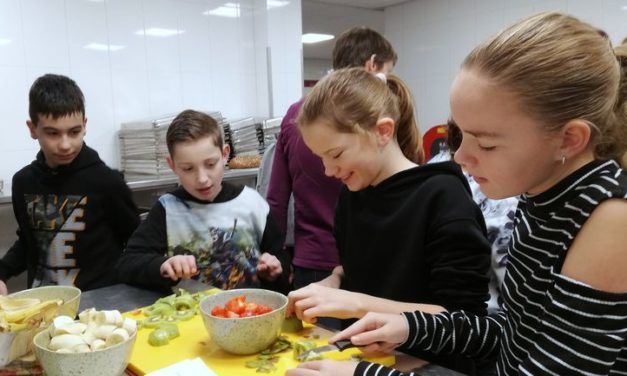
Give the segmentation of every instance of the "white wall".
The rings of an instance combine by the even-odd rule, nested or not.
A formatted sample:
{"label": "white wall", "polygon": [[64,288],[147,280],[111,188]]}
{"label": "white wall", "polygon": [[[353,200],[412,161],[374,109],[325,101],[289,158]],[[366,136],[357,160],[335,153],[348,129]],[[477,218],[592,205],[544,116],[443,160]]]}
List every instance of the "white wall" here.
{"label": "white wall", "polygon": [[385,34],[399,54],[399,61],[394,71],[409,84],[415,97],[420,127],[423,132],[432,126],[445,122],[449,113],[448,92],[454,76],[463,59],[476,45],[506,26],[521,18],[541,11],[556,10],[567,12],[588,22],[606,31],[614,44],[618,44],[627,34],[627,0],[476,0],[416,0],[398,6],[385,8]]}
{"label": "white wall", "polygon": [[[234,118],[252,115],[267,116],[271,112],[268,87],[268,71],[278,70],[272,77],[274,111],[283,112],[302,93],[302,69],[300,0],[292,0],[283,7],[267,7],[264,0],[230,0],[238,6],[239,17],[221,17],[202,13],[223,5],[227,1],[209,0],[0,0],[0,113],[2,117],[0,144],[0,178],[5,180],[5,193],[10,193],[6,186],[15,172],[33,159],[39,148],[37,143],[29,138],[25,123],[28,116],[28,90],[34,79],[45,73],[65,74],[75,79],[85,94],[88,120],[86,142],[97,150],[108,165],[118,166],[116,132],[122,122],[177,112],[189,108],[221,111],[225,116]],[[138,35],[137,31],[154,27],[173,29],[181,33],[167,38]],[[116,51],[98,51],[84,48],[91,43],[124,47]],[[268,45],[273,51],[273,66],[268,69],[264,56]]]}

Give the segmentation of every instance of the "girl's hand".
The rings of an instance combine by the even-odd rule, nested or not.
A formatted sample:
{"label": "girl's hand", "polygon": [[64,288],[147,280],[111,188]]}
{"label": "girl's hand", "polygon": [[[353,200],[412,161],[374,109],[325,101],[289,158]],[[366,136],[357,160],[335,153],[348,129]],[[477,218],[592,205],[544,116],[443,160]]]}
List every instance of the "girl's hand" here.
{"label": "girl's hand", "polygon": [[357,364],[355,361],[319,360],[321,361],[315,361],[300,363],[297,368],[287,370],[285,374],[287,376],[351,376],[354,374]]}
{"label": "girl's hand", "polygon": [[180,279],[189,279],[193,276],[198,273],[198,272],[194,255],[177,255],[169,258],[161,265],[160,270],[161,275],[176,281]]}
{"label": "girl's hand", "polygon": [[316,283],[313,283],[307,286],[289,293],[288,298],[288,304],[286,312],[287,317],[294,314],[301,320],[311,323],[315,323],[318,317],[332,317],[341,319],[352,318],[357,318],[363,315],[361,308],[360,294],[339,289],[322,286]]}
{"label": "girl's hand", "polygon": [[372,313],[367,314],[362,318],[346,329],[330,338],[329,342],[334,342],[340,340],[349,340],[357,346],[365,346],[360,349],[365,353],[389,352],[401,344],[407,341],[409,333],[409,326],[405,316],[398,314],[392,314]]}
{"label": "girl's hand", "polygon": [[282,271],[282,267],[280,262],[275,256],[268,253],[263,253],[260,257],[257,267],[257,272],[260,277],[264,279],[269,281],[273,281],[277,279],[281,275]]}

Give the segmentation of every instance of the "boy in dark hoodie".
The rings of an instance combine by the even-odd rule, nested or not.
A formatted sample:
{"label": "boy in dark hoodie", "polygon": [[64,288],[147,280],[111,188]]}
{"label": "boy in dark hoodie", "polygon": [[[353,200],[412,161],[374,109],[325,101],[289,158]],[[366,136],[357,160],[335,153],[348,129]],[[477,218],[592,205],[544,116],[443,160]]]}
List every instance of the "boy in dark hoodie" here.
{"label": "boy in dark hoodie", "polygon": [[6,280],[27,270],[28,287],[47,285],[73,285],[84,291],[116,283],[114,267],[128,239],[139,223],[138,211],[132,200],[131,193],[121,174],[105,165],[96,152],[84,143],[86,124],[84,97],[80,89],[72,79],[61,75],[47,74],[34,81],[29,93],[29,118],[27,124],[31,137],[39,142],[41,149],[33,162],[16,173],[12,182],[12,203],[18,226],[18,239],[0,261],[0,293],[7,294]]}

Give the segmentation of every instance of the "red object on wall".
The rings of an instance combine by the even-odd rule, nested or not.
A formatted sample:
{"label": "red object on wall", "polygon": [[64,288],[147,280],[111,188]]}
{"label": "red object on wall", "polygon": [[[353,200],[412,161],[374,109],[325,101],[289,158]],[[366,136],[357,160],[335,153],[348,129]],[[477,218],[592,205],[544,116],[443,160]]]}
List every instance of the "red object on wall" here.
{"label": "red object on wall", "polygon": [[319,80],[315,80],[305,79],[304,82],[304,87],[311,87],[315,86],[315,85],[318,81]]}
{"label": "red object on wall", "polygon": [[431,158],[439,153],[444,149],[448,149],[447,141],[448,133],[448,125],[438,125],[430,128],[423,136],[423,146],[425,154],[425,161],[427,161]]}

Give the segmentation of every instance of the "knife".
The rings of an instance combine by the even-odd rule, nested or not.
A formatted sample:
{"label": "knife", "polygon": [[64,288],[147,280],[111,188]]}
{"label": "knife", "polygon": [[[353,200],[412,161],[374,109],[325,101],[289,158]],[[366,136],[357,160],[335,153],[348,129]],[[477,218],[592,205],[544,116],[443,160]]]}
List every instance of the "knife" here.
{"label": "knife", "polygon": [[322,346],[311,349],[303,352],[297,356],[297,360],[302,362],[311,357],[314,357],[323,353],[333,351],[338,351],[342,352],[346,349],[356,347],[362,347],[352,343],[350,340],[339,340],[332,344]]}

